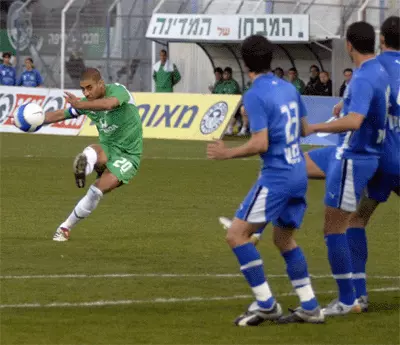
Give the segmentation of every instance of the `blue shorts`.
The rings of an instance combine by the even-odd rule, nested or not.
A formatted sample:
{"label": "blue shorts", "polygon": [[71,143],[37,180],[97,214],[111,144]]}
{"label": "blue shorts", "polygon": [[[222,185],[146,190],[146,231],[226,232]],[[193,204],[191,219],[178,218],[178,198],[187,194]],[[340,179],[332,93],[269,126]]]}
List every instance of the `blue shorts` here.
{"label": "blue shorts", "polygon": [[380,203],[387,201],[392,191],[398,192],[400,188],[400,176],[392,174],[387,174],[380,170],[379,169],[370,181],[369,181],[366,193],[368,198],[376,201]]}
{"label": "blue shorts", "polygon": [[[300,228],[307,205],[306,202],[307,178],[303,182],[298,184],[290,194],[284,193],[280,187],[276,183],[269,186],[261,185],[258,180],[251,189],[234,216],[249,223],[267,223],[272,222],[272,225],[287,228]],[[262,233],[261,227],[257,233]]]}
{"label": "blue shorts", "polygon": [[336,147],[337,146],[328,146],[326,147],[320,148],[312,150],[307,152],[311,160],[317,165],[319,169],[323,171],[326,176],[329,166],[330,162],[335,159]]}
{"label": "blue shorts", "polygon": [[378,157],[371,157],[359,159],[360,158],[349,159],[343,158],[339,160],[335,159],[331,161],[326,178],[326,182],[325,205],[350,212],[356,211],[357,206],[362,195],[369,181],[374,175],[378,166]]}

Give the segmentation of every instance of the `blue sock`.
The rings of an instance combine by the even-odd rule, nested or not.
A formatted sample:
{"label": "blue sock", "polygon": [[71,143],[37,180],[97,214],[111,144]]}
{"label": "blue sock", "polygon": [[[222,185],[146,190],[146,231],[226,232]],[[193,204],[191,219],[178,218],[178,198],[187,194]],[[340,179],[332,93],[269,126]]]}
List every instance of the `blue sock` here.
{"label": "blue sock", "polygon": [[249,284],[256,298],[259,307],[265,309],[270,309],[275,305],[275,301],[265,277],[263,266],[263,262],[255,246],[251,243],[246,243],[246,244],[232,248],[239,262],[241,271]]}
{"label": "blue sock", "polygon": [[326,242],[328,249],[328,256],[333,276],[336,280],[339,290],[339,301],[347,305],[352,305],[355,300],[354,286],[352,280],[352,268],[350,251],[347,239],[346,234],[330,234],[325,236]]}
{"label": "blue sock", "polygon": [[285,259],[287,272],[292,284],[296,291],[301,303],[301,307],[306,310],[315,310],[318,306],[317,298],[316,300],[311,284],[308,272],[307,263],[302,251],[300,247],[296,247],[295,249],[282,253],[283,258]]}
{"label": "blue sock", "polygon": [[368,252],[367,241],[366,233],[364,228],[349,228],[346,233],[351,255],[352,260],[353,274],[353,282],[355,289],[357,299],[361,296],[367,296],[366,279],[366,264],[368,256]]}

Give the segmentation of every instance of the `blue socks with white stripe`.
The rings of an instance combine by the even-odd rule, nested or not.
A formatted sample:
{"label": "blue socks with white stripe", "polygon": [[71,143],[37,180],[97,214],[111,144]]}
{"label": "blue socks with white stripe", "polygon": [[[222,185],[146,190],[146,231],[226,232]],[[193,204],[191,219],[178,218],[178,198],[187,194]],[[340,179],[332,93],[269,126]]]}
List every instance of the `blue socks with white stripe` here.
{"label": "blue socks with white stripe", "polygon": [[357,299],[361,296],[367,296],[366,279],[366,264],[368,256],[367,240],[366,233],[364,228],[348,228],[346,234],[351,254],[353,273],[353,282],[355,289]]}
{"label": "blue socks with white stripe", "polygon": [[269,310],[273,308],[275,304],[275,299],[272,295],[270,288],[266,280],[263,267],[263,262],[254,244],[250,243],[247,243],[236,247],[233,250],[239,262],[241,271],[249,284],[257,301],[258,305],[261,309]]}
{"label": "blue socks with white stripe", "polygon": [[352,265],[351,256],[346,234],[330,234],[325,236],[326,244],[328,248],[328,256],[333,276],[337,283],[339,290],[339,301],[350,306],[354,304],[355,298],[354,287],[352,279]]}
{"label": "blue socks with white stripe", "polygon": [[296,248],[281,254],[285,260],[286,264],[287,273],[296,292],[299,298],[301,303],[301,307],[305,310],[312,310],[316,309],[319,305],[315,296],[311,283],[308,272],[307,263],[302,251],[300,247],[296,247]]}

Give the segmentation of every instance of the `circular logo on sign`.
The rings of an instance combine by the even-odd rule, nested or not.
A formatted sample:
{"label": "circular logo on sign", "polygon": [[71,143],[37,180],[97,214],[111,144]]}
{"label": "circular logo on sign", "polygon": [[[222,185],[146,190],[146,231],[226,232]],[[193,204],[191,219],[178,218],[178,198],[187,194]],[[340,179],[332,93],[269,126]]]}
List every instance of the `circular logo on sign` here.
{"label": "circular logo on sign", "polygon": [[223,102],[218,102],[209,108],[202,118],[200,125],[200,130],[202,134],[209,134],[213,132],[219,128],[223,122],[226,116],[228,111],[228,107],[227,103]]}
{"label": "circular logo on sign", "polygon": [[21,51],[26,49],[30,44],[33,32],[32,24],[31,19],[32,13],[25,8],[20,11],[17,11],[25,4],[20,1],[14,1],[9,8],[7,22],[7,31],[9,40],[14,49],[17,49]]}

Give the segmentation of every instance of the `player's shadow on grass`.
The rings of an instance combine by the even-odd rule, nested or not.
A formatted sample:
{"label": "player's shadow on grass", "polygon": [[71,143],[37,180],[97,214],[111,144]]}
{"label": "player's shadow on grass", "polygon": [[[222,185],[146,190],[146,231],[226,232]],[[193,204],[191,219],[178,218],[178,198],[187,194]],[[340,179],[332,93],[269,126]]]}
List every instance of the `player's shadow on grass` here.
{"label": "player's shadow on grass", "polygon": [[399,311],[400,309],[400,303],[395,304],[393,303],[371,303],[368,309],[368,313],[371,313],[385,311]]}

